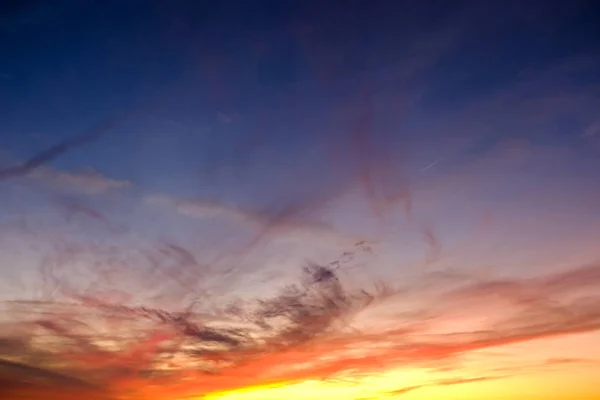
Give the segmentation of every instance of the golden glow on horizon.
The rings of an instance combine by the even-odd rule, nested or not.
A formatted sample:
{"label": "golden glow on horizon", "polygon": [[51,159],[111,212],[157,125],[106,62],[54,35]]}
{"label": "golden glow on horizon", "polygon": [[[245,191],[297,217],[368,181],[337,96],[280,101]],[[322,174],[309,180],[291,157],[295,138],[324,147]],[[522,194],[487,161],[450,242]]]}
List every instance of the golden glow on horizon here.
{"label": "golden glow on horizon", "polygon": [[525,399],[540,400],[545,399],[592,400],[600,398],[600,391],[595,383],[597,382],[591,373],[577,376],[569,375],[565,376],[564,372],[555,372],[533,376],[529,375],[445,385],[426,385],[430,380],[416,381],[411,385],[402,384],[395,379],[393,373],[387,374],[386,379],[374,377],[348,382],[309,381],[302,383],[286,385],[268,385],[212,394],[201,398],[211,400],[300,400],[317,399],[344,400],[387,399],[400,398],[408,400],[432,400],[436,399],[453,400],[478,400],[485,398],[502,400]]}
{"label": "golden glow on horizon", "polygon": [[[483,398],[502,400],[524,399],[529,400],[555,399],[560,400],[596,400],[600,398],[600,387],[596,384],[600,375],[597,371],[600,351],[592,345],[599,339],[598,333],[589,333],[496,348],[491,352],[475,352],[473,361],[466,360],[447,370],[421,369],[397,369],[383,373],[359,377],[350,376],[327,380],[311,380],[300,383],[262,385],[215,393],[202,398],[212,400],[303,400],[324,398],[332,400],[385,399],[401,398],[408,400],[479,400]],[[564,353],[564,349],[568,349],[572,359],[559,360],[558,355]],[[557,364],[539,365],[540,360],[556,360]],[[576,361],[585,355],[591,359],[589,363]]]}

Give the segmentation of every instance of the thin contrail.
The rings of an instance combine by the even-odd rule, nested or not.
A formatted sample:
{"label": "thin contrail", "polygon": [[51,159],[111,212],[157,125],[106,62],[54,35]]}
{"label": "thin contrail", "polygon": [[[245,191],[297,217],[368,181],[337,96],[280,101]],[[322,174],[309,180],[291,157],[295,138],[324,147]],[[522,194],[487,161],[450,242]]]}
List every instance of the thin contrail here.
{"label": "thin contrail", "polygon": [[425,172],[430,169],[434,167],[436,165],[441,161],[444,159],[442,158],[441,158],[437,160],[428,165],[420,170],[420,172]]}

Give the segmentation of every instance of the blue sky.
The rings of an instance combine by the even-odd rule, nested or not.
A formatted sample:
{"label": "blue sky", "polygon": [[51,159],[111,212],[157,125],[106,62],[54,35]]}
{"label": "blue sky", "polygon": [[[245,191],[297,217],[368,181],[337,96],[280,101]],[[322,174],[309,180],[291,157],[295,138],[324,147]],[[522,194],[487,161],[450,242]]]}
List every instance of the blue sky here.
{"label": "blue sky", "polygon": [[[598,233],[597,191],[600,64],[594,2],[558,2],[523,5],[519,2],[458,2],[446,5],[411,2],[361,2],[343,7],[281,2],[252,3],[226,2],[210,8],[202,2],[62,1],[51,4],[32,1],[3,11],[0,41],[0,143],[4,165],[16,164],[121,112],[136,111],[134,116],[94,142],[68,152],[27,176],[1,183],[4,220],[14,229],[17,220],[44,226],[48,235],[112,241],[120,245],[164,240],[178,243],[207,264],[266,235],[266,244],[239,263],[249,271],[273,268],[284,275],[307,259],[330,260],[355,241],[366,239],[380,246],[371,271],[378,278],[401,280],[438,270],[468,268],[501,275],[524,271],[524,267],[591,252]],[[14,261],[34,268],[38,261]]]}

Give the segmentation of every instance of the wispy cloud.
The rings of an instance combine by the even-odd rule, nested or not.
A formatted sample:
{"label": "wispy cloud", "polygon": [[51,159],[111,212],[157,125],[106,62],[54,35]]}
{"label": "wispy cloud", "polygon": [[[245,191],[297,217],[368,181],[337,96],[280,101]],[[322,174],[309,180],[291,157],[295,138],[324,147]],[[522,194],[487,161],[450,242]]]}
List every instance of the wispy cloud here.
{"label": "wispy cloud", "polygon": [[[600,285],[600,266],[592,265],[550,275],[527,279],[514,278],[501,282],[492,281],[466,285],[445,294],[432,302],[441,306],[428,304],[422,313],[415,312],[411,318],[398,319],[396,328],[382,332],[346,334],[335,337],[324,337],[309,350],[269,354],[262,360],[257,359],[263,369],[275,364],[282,375],[280,379],[305,378],[316,378],[355,368],[359,370],[386,368],[393,366],[419,366],[463,356],[481,350],[496,348],[543,339],[595,331],[600,329],[600,312],[597,306],[599,299],[597,295]],[[495,297],[506,298],[505,310],[496,310],[497,316],[479,327],[457,326],[454,332],[435,333],[437,324],[458,311],[464,310],[467,304],[488,304],[480,308],[472,309],[471,318],[479,317],[484,318],[494,307]],[[328,361],[318,361],[322,354],[328,354]],[[284,365],[294,366],[291,371],[285,372]],[[460,382],[449,381],[444,384],[456,384]],[[303,370],[297,365],[307,365]],[[357,347],[365,350],[356,352]]]}
{"label": "wispy cloud", "polygon": [[90,170],[79,172],[73,172],[55,169],[48,167],[42,167],[30,172],[27,177],[35,181],[53,188],[71,191],[89,195],[98,195],[125,188],[131,185],[131,181],[112,179],[107,177],[94,170]]}
{"label": "wispy cloud", "polygon": [[[436,295],[432,295],[409,313],[401,313],[389,317],[392,323],[386,328],[368,325],[361,329],[354,328],[369,312],[375,298],[391,307],[410,296],[410,290],[392,290],[393,296],[384,296],[380,293],[345,292],[331,269],[312,266],[303,285],[284,290],[279,294],[246,308],[237,306],[210,317],[210,312],[204,314],[202,335],[210,342],[223,343],[224,349],[208,347],[202,351],[197,349],[196,362],[220,370],[220,375],[203,375],[199,385],[169,383],[169,390],[202,393],[277,382],[295,382],[330,377],[340,373],[385,371],[394,368],[424,368],[478,354],[483,350],[499,349],[540,340],[590,332],[600,330],[600,310],[597,305],[600,300],[600,265],[594,264],[556,273],[524,278],[514,277],[501,280],[468,281],[449,291],[441,284]],[[179,326],[180,317],[145,308],[128,308],[85,297],[84,302],[88,306],[162,322]],[[455,385],[501,378],[506,376],[485,375],[465,378],[452,377],[435,379],[429,383],[399,389],[398,394],[431,386]],[[132,349],[121,357],[113,358],[109,365],[144,361],[136,358],[139,350]],[[565,357],[546,360],[547,365],[579,362]],[[173,333],[164,332],[164,337],[151,346],[156,352],[158,344],[174,339]],[[530,371],[530,364],[511,368],[512,375]],[[264,335],[260,342],[250,341],[243,333],[245,328],[254,336]],[[237,316],[247,316],[235,329],[228,327]],[[480,322],[475,325],[461,322],[461,315]],[[453,330],[439,329],[449,321],[455,325]],[[210,319],[231,321],[225,325],[216,325]]]}
{"label": "wispy cloud", "polygon": [[289,213],[284,210],[276,213],[255,211],[236,206],[228,205],[222,202],[205,200],[191,200],[163,194],[150,194],[143,197],[143,203],[149,206],[157,206],[190,218],[203,220],[216,219],[229,220],[242,226],[258,231],[261,237],[267,236],[271,239],[300,241],[305,240],[326,240],[330,243],[337,241],[348,245],[362,239],[358,237],[344,234],[332,227],[315,219],[309,219],[299,218],[291,209]]}
{"label": "wispy cloud", "polygon": [[508,377],[506,376],[482,376],[480,377],[462,378],[444,379],[425,384],[405,387],[387,392],[386,394],[390,395],[399,396],[421,389],[434,387],[445,386],[451,386],[471,383],[476,382],[482,382],[501,379]]}

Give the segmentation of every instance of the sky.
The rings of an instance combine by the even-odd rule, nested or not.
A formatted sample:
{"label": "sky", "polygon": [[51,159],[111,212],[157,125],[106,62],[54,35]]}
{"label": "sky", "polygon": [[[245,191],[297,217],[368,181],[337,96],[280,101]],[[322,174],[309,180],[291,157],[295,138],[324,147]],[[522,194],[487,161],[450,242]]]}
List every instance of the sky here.
{"label": "sky", "polygon": [[[481,399],[591,399],[600,397],[597,383],[600,360],[600,184],[600,29],[597,25],[600,9],[594,1],[547,2],[439,1],[155,1],[3,1],[0,16],[0,301],[67,301],[67,292],[114,303],[179,309],[204,292],[203,313],[217,305],[271,298],[298,279],[306,263],[333,266],[346,290],[378,294],[346,317],[343,324],[307,347],[263,353],[249,364],[207,380],[206,388],[186,388],[214,399],[306,399],[324,396],[334,399]],[[168,264],[169,275],[155,274],[156,260]]]}

